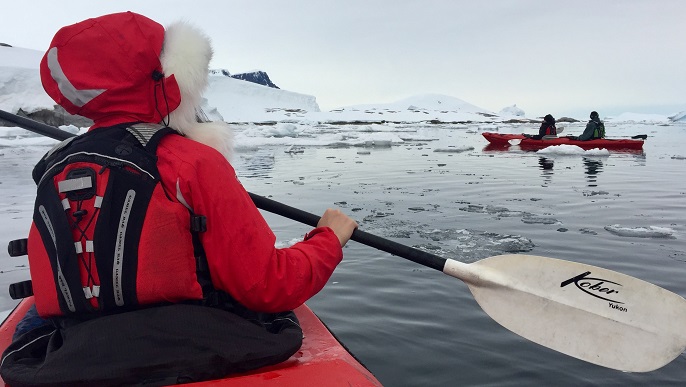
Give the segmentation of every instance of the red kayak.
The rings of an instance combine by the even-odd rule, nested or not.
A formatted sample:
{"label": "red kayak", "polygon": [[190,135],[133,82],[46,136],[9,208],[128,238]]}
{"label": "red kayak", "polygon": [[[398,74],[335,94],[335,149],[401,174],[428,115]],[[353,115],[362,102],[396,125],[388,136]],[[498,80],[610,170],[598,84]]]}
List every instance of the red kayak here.
{"label": "red kayak", "polygon": [[545,148],[549,146],[560,145],[575,145],[587,150],[596,148],[612,150],[641,150],[643,146],[644,141],[640,139],[598,139],[583,141],[577,140],[567,137],[558,137],[547,139],[538,140],[526,137],[522,134],[505,134],[489,132],[481,133],[488,142],[495,146],[507,147],[511,145],[510,140],[517,140],[518,144],[521,149],[534,150]]}
{"label": "red kayak", "polygon": [[[262,386],[266,387],[273,386],[356,386],[360,387],[381,386],[380,382],[358,361],[337,340],[320,320],[305,304],[295,310],[304,334],[303,344],[299,351],[284,362],[242,374],[232,375],[224,379],[188,384],[196,386]],[[11,342],[16,325],[33,303],[33,298],[29,297],[23,300],[10,314],[0,327],[0,351],[4,351]],[[0,379],[1,386],[7,386]]]}

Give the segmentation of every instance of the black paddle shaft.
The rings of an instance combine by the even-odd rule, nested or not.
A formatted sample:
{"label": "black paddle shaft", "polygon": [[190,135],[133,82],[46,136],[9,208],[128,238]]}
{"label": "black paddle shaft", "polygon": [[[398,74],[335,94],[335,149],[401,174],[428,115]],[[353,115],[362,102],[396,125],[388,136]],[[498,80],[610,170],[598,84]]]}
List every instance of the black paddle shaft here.
{"label": "black paddle shaft", "polygon": [[[351,239],[357,242],[391,254],[396,255],[414,262],[442,272],[446,259],[424,251],[403,245],[399,243],[367,233],[358,229],[353,232]],[[295,208],[253,193],[249,194],[257,208],[273,213],[316,228],[320,217],[311,213]],[[0,110],[0,118],[26,129],[51,138],[62,141],[75,136],[75,135],[43,123]]]}
{"label": "black paddle shaft", "polygon": [[[351,239],[357,242],[401,257],[436,270],[443,271],[446,259],[418,249],[406,246],[396,242],[356,229],[353,233]],[[320,217],[313,214],[249,192],[250,197],[258,208],[287,218],[314,227],[318,224]]]}
{"label": "black paddle shaft", "polygon": [[38,122],[28,118],[23,117],[1,110],[0,111],[0,118],[26,129],[45,136],[61,141],[65,140],[76,135],[59,129],[43,123]]}

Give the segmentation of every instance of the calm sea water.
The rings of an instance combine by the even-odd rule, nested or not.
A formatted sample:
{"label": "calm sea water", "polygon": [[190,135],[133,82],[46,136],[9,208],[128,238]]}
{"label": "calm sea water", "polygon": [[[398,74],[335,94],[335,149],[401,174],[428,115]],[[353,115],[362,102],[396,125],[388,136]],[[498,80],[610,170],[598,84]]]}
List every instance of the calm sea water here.
{"label": "calm sea water", "polygon": [[[686,167],[686,130],[685,126],[608,125],[609,135],[649,134],[642,153],[614,153],[604,156],[569,155],[543,157],[533,152],[488,150],[476,126],[411,126],[403,129],[422,139],[388,147],[303,147],[301,153],[286,153],[288,146],[267,146],[238,153],[233,161],[243,185],[250,191],[316,214],[329,207],[339,207],[359,221],[362,230],[447,257],[469,263],[494,255],[519,252],[581,262],[623,272],[686,297],[686,184],[683,171]],[[386,386],[441,386],[474,385],[520,386],[639,385],[683,385],[686,381],[686,354],[655,372],[636,374],[624,373],[585,363],[523,339],[498,325],[482,311],[463,282],[433,270],[350,241],[345,250],[345,258],[323,291],[307,303],[351,350]],[[1,228],[7,240],[25,236],[30,222],[34,191],[29,170],[46,148],[0,149],[0,198]],[[25,260],[8,259],[3,250],[1,258],[0,290],[10,283],[29,278]],[[302,236],[309,228],[278,216],[265,214],[282,244]],[[660,237],[631,232],[638,227],[662,227],[670,231]],[[9,309],[16,303],[0,293],[0,309]],[[568,133],[579,133],[581,129],[570,125]],[[325,131],[349,130],[328,126]],[[500,128],[514,133],[522,128]],[[457,152],[467,145],[474,149]]]}

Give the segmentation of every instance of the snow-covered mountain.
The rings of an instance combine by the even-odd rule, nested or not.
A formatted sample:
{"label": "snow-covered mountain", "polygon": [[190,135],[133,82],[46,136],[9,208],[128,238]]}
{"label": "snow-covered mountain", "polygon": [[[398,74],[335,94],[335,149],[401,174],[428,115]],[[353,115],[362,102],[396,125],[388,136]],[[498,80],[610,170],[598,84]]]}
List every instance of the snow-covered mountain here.
{"label": "snow-covered mountain", "polygon": [[235,74],[231,74],[228,70],[224,69],[211,69],[210,72],[211,75],[221,75],[250,82],[265,86],[266,86],[278,89],[280,88],[272,82],[268,75],[265,71],[257,70],[254,71]]}
{"label": "snow-covered mountain", "polygon": [[14,113],[21,109],[27,112],[33,112],[42,109],[53,109],[54,101],[43,91],[38,70],[43,53],[39,51],[14,47],[0,46],[0,109]]}
{"label": "snow-covered mountain", "polygon": [[509,115],[515,117],[525,117],[525,112],[515,104],[514,105],[503,108],[498,114],[498,115],[503,116],[507,116]]}
{"label": "snow-covered mountain", "polygon": [[314,96],[269,87],[250,82],[221,75],[211,75],[209,79],[209,87],[205,94],[209,106],[216,108],[225,121],[236,122],[280,121],[290,119],[293,114],[302,114],[312,112],[321,112]]}
{"label": "snow-covered mountain", "polygon": [[395,102],[383,104],[357,105],[342,109],[354,109],[361,110],[365,109],[390,110],[416,110],[445,112],[478,113],[485,115],[494,115],[496,114],[488,110],[469,103],[458,98],[437,94],[424,94],[403,99]]}
{"label": "snow-covered mountain", "polygon": [[320,121],[378,121],[411,122],[424,121],[433,122],[437,121],[444,122],[488,122],[502,120],[498,115],[486,109],[474,105],[455,97],[437,94],[423,94],[388,103],[355,105],[332,110],[324,115]]}
{"label": "snow-covered mountain", "polygon": [[277,85],[273,83],[266,72],[262,71],[253,71],[253,72],[234,74],[231,75],[232,78],[238,79],[266,86],[273,88],[280,89]]}
{"label": "snow-covered mountain", "polygon": [[682,112],[672,115],[668,117],[671,121],[676,122],[686,122],[686,111],[682,111]]}
{"label": "snow-covered mountain", "polygon": [[[657,124],[663,124],[675,121],[678,121],[664,115],[654,114],[643,114],[626,112],[616,116],[607,118],[605,121],[609,122],[628,123],[634,123]],[[682,116],[686,115],[686,111],[679,114],[683,115]]]}
{"label": "snow-covered mountain", "polygon": [[[440,122],[457,123],[482,122],[486,123],[509,122],[537,122],[539,118],[526,119],[523,111],[515,105],[503,109],[498,113],[476,106],[458,98],[437,94],[426,94],[413,96],[395,102],[349,106],[322,112],[314,96],[266,86],[258,83],[269,81],[267,77],[256,83],[242,80],[246,76],[230,74],[228,70],[216,70],[211,73],[210,80],[203,107],[210,118],[221,119],[230,122],[318,122],[326,123],[351,122],[377,123],[382,122]],[[45,120],[55,108],[53,100],[43,91],[38,70],[43,52],[23,48],[0,46],[0,109],[14,113],[21,111],[35,118]],[[651,115],[626,113],[608,120],[615,122],[623,121],[638,122],[684,122],[686,111],[669,116]],[[56,114],[65,123],[70,123],[68,115],[61,113]]]}

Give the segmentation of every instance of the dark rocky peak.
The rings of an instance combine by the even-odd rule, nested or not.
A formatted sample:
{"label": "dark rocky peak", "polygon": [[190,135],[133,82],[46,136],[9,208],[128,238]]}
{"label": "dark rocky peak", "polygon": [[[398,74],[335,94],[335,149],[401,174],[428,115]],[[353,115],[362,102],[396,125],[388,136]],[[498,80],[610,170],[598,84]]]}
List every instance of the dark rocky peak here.
{"label": "dark rocky peak", "polygon": [[258,70],[250,72],[241,73],[235,74],[231,74],[228,70],[224,69],[211,69],[210,72],[211,75],[225,76],[254,83],[273,88],[281,89],[271,81],[267,73],[263,71]]}
{"label": "dark rocky peak", "polygon": [[267,73],[263,71],[255,71],[251,72],[229,75],[233,78],[251,82],[273,88],[279,89],[279,87],[272,82],[269,77]]}

